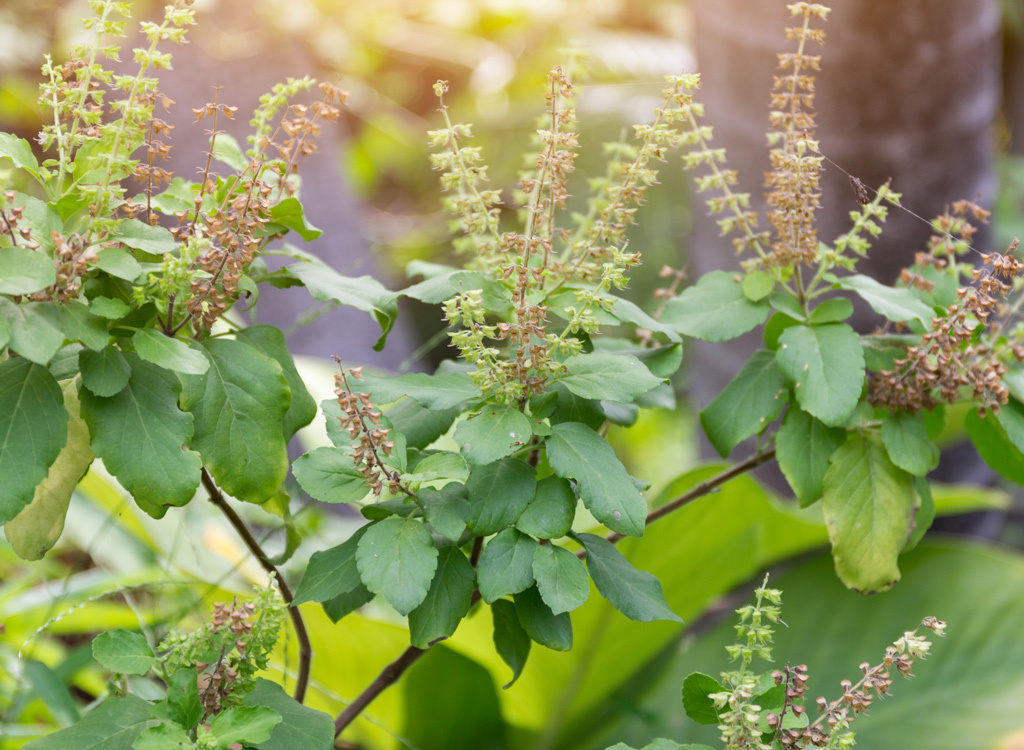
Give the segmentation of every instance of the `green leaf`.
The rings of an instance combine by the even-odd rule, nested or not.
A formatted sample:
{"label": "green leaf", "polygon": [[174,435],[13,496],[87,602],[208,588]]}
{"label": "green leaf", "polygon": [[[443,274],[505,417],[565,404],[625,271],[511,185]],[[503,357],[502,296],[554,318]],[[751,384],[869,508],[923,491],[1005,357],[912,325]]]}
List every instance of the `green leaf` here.
{"label": "green leaf", "polygon": [[47,477],[49,469],[58,457],[67,441],[69,416],[60,386],[46,368],[21,358],[11,358],[0,363],[0,487],[0,522],[5,524],[19,514],[32,502],[36,488]]}
{"label": "green leaf", "polygon": [[132,339],[137,353],[142,359],[166,369],[190,375],[203,375],[209,368],[210,362],[202,352],[191,348],[183,341],[165,335],[155,329],[147,328],[136,332]]}
{"label": "green leaf", "polygon": [[483,548],[477,566],[478,586],[484,603],[491,604],[503,596],[520,593],[534,584],[533,564],[535,552],[538,547],[536,540],[513,529],[505,529],[494,536]]}
{"label": "green leaf", "polygon": [[533,562],[533,575],[542,598],[555,615],[574,610],[583,605],[589,594],[589,583],[587,571],[581,560],[568,550],[551,544],[536,546]]}
{"label": "green leaf", "polygon": [[447,452],[438,452],[427,456],[415,464],[412,471],[403,474],[403,479],[409,482],[426,482],[442,480],[453,480],[459,482],[465,482],[470,473],[470,469],[465,459],[459,455]]}
{"label": "green leaf", "polygon": [[394,402],[405,396],[415,400],[425,407],[432,410],[445,410],[461,405],[466,401],[480,397],[480,392],[466,373],[454,373],[431,375],[420,373],[412,373],[403,375],[390,377],[379,377],[364,373],[362,380],[352,383],[353,390],[370,393],[374,403],[380,405]]}
{"label": "green leaf", "polygon": [[769,304],[763,300],[753,303],[744,293],[742,279],[738,275],[720,271],[713,271],[701,277],[697,283],[683,291],[681,295],[668,301],[661,318],[662,323],[671,326],[681,334],[711,342],[719,342],[733,339],[751,330],[765,321],[770,310]]}
{"label": "green leaf", "polygon": [[767,297],[774,290],[775,282],[772,276],[765,271],[756,269],[747,273],[744,277],[742,283],[742,288],[745,296],[752,302],[758,302]]}
{"label": "green leaf", "polygon": [[776,456],[780,468],[803,508],[811,505],[821,497],[823,481],[829,466],[829,459],[846,440],[846,430],[836,427],[830,427],[793,405],[788,411],[776,436]]}
{"label": "green leaf", "polygon": [[512,671],[512,678],[502,689],[507,689],[514,684],[522,672],[529,655],[531,644],[530,638],[520,623],[513,602],[500,598],[491,605],[493,624],[493,640],[496,652]]}
{"label": "green leaf", "polygon": [[726,387],[700,414],[700,421],[710,442],[723,457],[727,456],[735,446],[747,438],[762,431],[781,414],[788,400],[788,391],[777,362],[775,353],[767,350],[759,350],[753,354],[747,363]]}
{"label": "green leaf", "polygon": [[654,376],[635,356],[603,352],[595,352],[571,357],[564,362],[568,373],[557,380],[573,393],[584,398],[629,403],[644,393],[662,383],[662,379]]}
{"label": "green leaf", "polygon": [[[130,746],[131,750],[179,750],[183,748],[190,749],[195,747],[190,738],[183,728],[176,723],[164,722],[142,732]],[[192,681],[195,681],[194,672]]]}
{"label": "green leaf", "polygon": [[329,617],[332,622],[336,623],[344,617],[370,602],[375,595],[361,584],[355,588],[322,603],[325,614]]}
{"label": "green leaf", "polygon": [[12,207],[21,208],[22,212],[21,217],[18,222],[19,229],[26,229],[30,231],[32,240],[46,250],[51,252],[54,248],[54,242],[51,236],[53,232],[64,234],[63,222],[60,215],[48,204],[37,198],[18,192],[15,196]]}
{"label": "green leaf", "polygon": [[536,585],[514,595],[515,610],[520,624],[532,641],[556,651],[568,651],[572,649],[572,625],[569,613],[554,614],[543,600]]}
{"label": "green leaf", "polygon": [[140,250],[152,254],[158,255],[175,251],[177,247],[177,242],[169,230],[159,225],[154,226],[136,219],[125,219],[120,221],[117,227],[109,238],[133,249]]}
{"label": "green leaf", "polygon": [[636,569],[607,539],[591,534],[578,534],[577,538],[586,550],[586,563],[590,576],[601,595],[628,618],[642,622],[649,622],[654,620],[683,621],[670,608],[666,602],[661,584],[655,576],[648,572]]}
{"label": "green leaf", "polygon": [[820,325],[835,322],[840,322],[852,316],[854,311],[853,305],[847,298],[835,298],[824,301],[811,311],[808,321],[811,325]]}
{"label": "green leaf", "polygon": [[121,350],[111,344],[98,351],[83,350],[79,355],[79,365],[82,373],[83,385],[96,396],[111,397],[119,393],[127,386],[131,373],[131,368],[125,355]]}
{"label": "green leaf", "polygon": [[933,310],[917,298],[909,288],[885,286],[871,277],[857,274],[837,279],[837,287],[857,293],[875,312],[891,321],[898,322],[917,320],[927,328],[934,314]]}
{"label": "green leaf", "polygon": [[24,302],[17,304],[4,297],[0,297],[0,319],[5,320],[9,328],[9,348],[31,362],[42,365],[47,365],[64,342],[64,334],[61,328],[59,316],[53,304],[42,302]]}
{"label": "green leaf", "polygon": [[438,551],[434,548],[432,537],[423,523],[410,519],[388,518],[370,526],[357,544],[356,561],[358,569],[364,583],[370,591],[382,595],[401,615],[407,615],[425,599],[437,565]]}
{"label": "green leaf", "polygon": [[910,475],[891,462],[880,439],[875,436],[853,433],[833,456],[823,484],[823,512],[828,529],[837,574],[846,586],[865,595],[889,589],[900,579],[897,558],[910,536],[913,515],[917,505],[917,497]]}
{"label": "green leaf", "polygon": [[[711,746],[700,744],[687,744],[683,745],[664,738],[657,738],[650,743],[644,746],[641,750],[715,750]],[[617,745],[611,746],[606,750],[636,750],[624,743],[617,743]]]}
{"label": "green leaf", "polygon": [[95,453],[144,511],[156,518],[162,518],[168,507],[185,505],[193,498],[200,481],[201,460],[199,454],[188,448],[193,429],[193,416],[178,408],[179,382],[172,373],[142,360],[132,353],[127,353],[131,374],[128,385],[116,395],[108,398],[97,396],[84,389],[80,395],[83,416],[89,428]]}
{"label": "green leaf", "polygon": [[788,317],[801,322],[807,322],[807,317],[800,302],[788,292],[778,291],[772,293],[769,297],[769,303],[772,308],[784,314]]}
{"label": "green leaf", "polygon": [[888,414],[882,422],[881,437],[890,458],[896,466],[914,475],[923,476],[936,467],[939,461],[939,450],[929,438],[922,416],[903,413]]}
{"label": "green leaf", "polygon": [[291,402],[283,419],[282,429],[285,440],[289,441],[299,429],[311,423],[317,414],[317,404],[308,391],[296,367],[282,332],[273,326],[258,325],[243,329],[236,334],[237,338],[253,346],[266,356],[276,361],[281,367],[291,393]]}
{"label": "green leaf", "polygon": [[190,730],[196,727],[204,714],[204,707],[199,695],[195,668],[189,667],[176,670],[168,679],[167,698],[168,711],[172,720]]}
{"label": "green leaf", "polygon": [[864,382],[864,358],[858,334],[849,326],[839,322],[814,327],[800,326],[789,328],[779,337],[780,347],[777,353],[778,361],[783,374],[793,383],[796,398],[802,409],[830,426],[842,426],[856,408]]}
{"label": "green leaf", "polygon": [[708,725],[719,723],[720,714],[709,695],[724,692],[725,688],[716,680],[708,675],[695,671],[684,680],[682,690],[682,700],[685,712],[690,719],[699,724]]}
{"label": "green leaf", "polygon": [[136,739],[147,729],[161,723],[154,715],[152,706],[140,698],[130,694],[123,697],[109,698],[84,716],[80,723],[24,745],[24,750],[118,750],[129,750]]}
{"label": "green leaf", "polygon": [[990,414],[983,418],[979,417],[976,411],[972,409],[966,416],[965,423],[967,433],[979,454],[988,466],[1012,482],[1024,486],[1024,454],[1009,437],[1001,422]]}
{"label": "green leaf", "polygon": [[72,494],[94,459],[88,428],[80,416],[80,408],[75,380],[68,380],[62,385],[64,406],[68,413],[67,441],[48,471],[46,477],[35,489],[32,502],[4,526],[4,535],[20,558],[27,560],[39,560],[60,539]]}
{"label": "green leaf", "polygon": [[90,299],[90,311],[93,315],[110,320],[119,320],[125,316],[130,311],[130,307],[122,300],[102,296],[98,296]]}
{"label": "green leaf", "polygon": [[97,253],[96,266],[112,276],[131,282],[135,281],[142,273],[142,267],[136,259],[127,251],[119,247],[106,247]]}
{"label": "green leaf", "polygon": [[462,619],[469,612],[475,580],[475,571],[462,551],[456,545],[443,548],[438,554],[437,567],[425,599],[409,613],[409,623],[411,644],[419,648],[428,648],[433,641],[453,635]]}
{"label": "green leaf", "polygon": [[426,408],[412,398],[403,398],[385,411],[386,416],[390,419],[396,430],[405,435],[409,448],[424,449],[447,432],[457,417],[462,413],[458,408],[439,410]]}
{"label": "green leaf", "polygon": [[799,321],[784,313],[775,313],[769,319],[764,328],[764,339],[766,347],[772,351],[778,350],[778,341],[783,332],[789,328],[794,326],[801,325]]}
{"label": "green leaf", "polygon": [[576,481],[579,494],[585,505],[598,520],[610,529],[629,536],[642,536],[645,527],[647,508],[645,501],[611,447],[603,438],[587,426],[576,423],[567,423],[552,426],[553,434],[546,439],[548,458],[552,468],[558,476]]}
{"label": "green leaf", "polygon": [[[683,357],[683,348],[681,344],[632,350],[620,352],[620,354],[629,354],[639,359],[650,372],[659,379],[670,379],[680,368]],[[663,386],[668,387],[668,383],[662,383]]]}
{"label": "green leaf", "polygon": [[995,415],[1007,437],[1018,450],[1024,450],[1024,404],[1012,397]]}
{"label": "green leaf", "polygon": [[0,159],[9,158],[15,168],[23,169],[41,181],[41,169],[30,144],[25,139],[19,138],[13,134],[0,131]]}
{"label": "green leaf", "polygon": [[56,282],[56,271],[53,260],[44,252],[31,250],[20,246],[0,247],[0,293],[14,295],[25,295],[42,290]]}
{"label": "green leaf", "polygon": [[111,672],[129,675],[144,675],[156,664],[156,657],[150,645],[141,634],[121,629],[102,632],[92,642],[92,655],[100,665]]}
{"label": "green leaf", "polygon": [[612,314],[622,322],[627,322],[657,333],[663,333],[672,343],[679,343],[681,339],[678,333],[669,325],[650,316],[634,303],[628,300],[606,294],[601,298],[613,300]]}
{"label": "green leaf", "polygon": [[270,210],[270,220],[257,232],[256,237],[267,236],[291,230],[297,233],[304,241],[309,242],[318,238],[324,233],[309,223],[304,214],[303,206],[297,197],[291,196],[272,206]]}
{"label": "green leaf", "polygon": [[487,536],[514,524],[535,494],[537,483],[535,470],[524,461],[516,458],[506,458],[493,463],[473,468],[466,483],[469,507],[467,526],[477,536]]}
{"label": "green leaf", "polygon": [[282,722],[283,718],[276,710],[262,706],[240,706],[222,712],[214,716],[210,723],[210,731],[216,738],[216,748],[225,749],[234,743],[257,744],[269,740],[274,727]]}
{"label": "green leaf", "polygon": [[515,526],[519,531],[541,539],[556,539],[565,535],[570,529],[575,516],[576,498],[570,482],[558,476],[553,475],[544,478],[538,482],[535,496],[516,522]]}
{"label": "green leaf", "polygon": [[352,503],[362,501],[370,491],[367,484],[348,451],[330,447],[322,447],[305,454],[296,460],[292,466],[294,477],[304,491],[316,500],[329,503]]}
{"label": "green leaf", "polygon": [[452,481],[440,490],[425,487],[418,490],[415,499],[422,509],[426,520],[442,535],[453,541],[458,540],[466,529],[466,520],[470,514],[465,485]]}
{"label": "green leaf", "polygon": [[182,383],[181,405],[195,418],[195,434],[191,445],[203,456],[205,465],[223,490],[239,500],[257,503],[265,501],[276,493],[287,475],[288,460],[281,422],[291,403],[291,393],[279,364],[244,341],[224,339],[209,339],[200,343],[212,365],[204,375],[180,375]]}
{"label": "green leaf", "polygon": [[928,481],[924,477],[914,476],[913,481],[915,490],[919,499],[919,504],[913,520],[913,529],[907,542],[901,554],[905,554],[913,550],[923,538],[925,534],[931,526],[936,516],[936,505]]}
{"label": "green leaf", "polygon": [[274,727],[269,739],[255,744],[256,750],[331,750],[334,744],[334,726],[332,717],[323,712],[301,705],[285,692],[280,685],[265,679],[257,679],[255,687],[243,701],[246,706],[260,706],[270,708],[282,717],[282,721]]}
{"label": "green leaf", "polygon": [[558,382],[553,385],[555,398],[553,411],[548,415],[551,425],[569,422],[578,422],[596,430],[600,429],[607,418],[598,401],[578,397]]}
{"label": "green leaf", "polygon": [[1,350],[7,347],[11,336],[11,329],[9,324],[5,318],[0,317],[0,350]]}
{"label": "green leaf", "polygon": [[246,171],[250,164],[250,160],[243,152],[235,138],[226,132],[218,131],[212,145],[212,158],[240,173]]}
{"label": "green leaf", "polygon": [[461,446],[460,450],[466,460],[475,465],[484,465],[508,456],[523,446],[533,436],[529,419],[512,405],[489,405],[484,407],[478,415],[460,423],[456,429],[454,439]]}
{"label": "green leaf", "polygon": [[[66,338],[73,341],[79,341],[87,347],[95,351],[103,349],[109,343],[110,338],[105,321],[91,313],[88,305],[78,300],[74,300],[65,305],[60,305],[58,309],[60,324]],[[0,324],[5,322],[0,318]]]}
{"label": "green leaf", "polygon": [[294,596],[292,607],[310,601],[322,602],[363,587],[356,561],[356,551],[362,537],[370,526],[363,526],[356,530],[348,540],[330,549],[313,553]]}
{"label": "green leaf", "polygon": [[22,662],[23,674],[23,679],[54,718],[64,727],[77,723],[80,719],[80,715],[69,690],[64,681],[58,673],[43,663],[33,659],[27,659]]}
{"label": "green leaf", "polygon": [[375,279],[369,276],[354,278],[344,277],[323,263],[317,262],[300,262],[287,267],[287,271],[305,285],[313,299],[326,302],[332,301],[346,306],[350,306],[370,314],[381,327],[381,336],[373,347],[376,352],[383,348],[398,312],[394,294],[388,290]]}

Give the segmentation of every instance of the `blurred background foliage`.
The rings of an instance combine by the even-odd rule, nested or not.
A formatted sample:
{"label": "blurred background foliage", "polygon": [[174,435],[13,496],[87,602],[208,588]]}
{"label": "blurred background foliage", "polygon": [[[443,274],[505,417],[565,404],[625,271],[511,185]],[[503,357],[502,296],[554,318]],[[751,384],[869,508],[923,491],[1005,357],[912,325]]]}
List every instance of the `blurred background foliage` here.
{"label": "blurred background foliage", "polygon": [[[682,712],[678,691],[688,671],[717,672],[731,624],[714,625],[746,598],[761,570],[771,566],[786,603],[776,658],[811,665],[812,690],[834,696],[839,682],[927,613],[948,620],[950,636],[913,683],[896,685],[897,698],[877,705],[859,730],[865,748],[1013,748],[1024,730],[1024,631],[1019,627],[1024,589],[1019,506],[1002,490],[953,484],[934,489],[940,514],[982,510],[999,515],[1005,550],[988,541],[930,541],[907,561],[904,581],[891,592],[866,600],[841,588],[819,551],[826,538],[817,510],[797,512],[747,477],[653,526],[644,541],[621,546],[636,566],[656,573],[686,626],[632,623],[615,614],[595,595],[574,617],[576,648],[566,655],[535,648],[524,676],[507,692],[499,688],[509,678],[491,643],[489,615],[483,607],[453,638],[416,664],[401,685],[384,693],[354,726],[348,741],[360,747],[459,748],[601,748],[623,739],[639,747],[655,736],[698,739]],[[358,202],[358,231],[366,250],[397,277],[414,258],[451,263],[448,226],[427,156],[426,131],[438,127],[431,84],[439,78],[450,80],[452,119],[472,122],[495,185],[513,189],[543,97],[545,74],[573,48],[587,53],[587,83],[578,102],[582,144],[577,180],[604,173],[601,143],[621,139],[631,123],[644,121],[660,100],[661,75],[693,69],[691,15],[680,0],[377,0],[369,4],[323,0],[200,0],[196,42],[224,60],[301,53],[314,74],[350,90],[337,166]],[[97,463],[76,492],[64,537],[44,562],[26,565],[0,542],[0,748],[11,748],[72,722],[108,687],[90,652],[91,635],[116,627],[139,629],[153,641],[169,627],[199,627],[214,602],[245,595],[263,575],[214,508],[195,502],[157,522],[139,511]],[[41,54],[61,55],[75,39],[85,3],[54,0],[5,0],[0,8],[0,127],[32,140],[39,127],[36,91]],[[316,650],[310,704],[334,714],[407,645],[407,634],[395,612],[375,602],[335,625],[316,606],[303,606]],[[693,417],[684,409],[648,411],[628,434],[614,427],[610,436],[631,472],[652,482],[654,503],[667,501],[715,470],[697,465]],[[646,267],[635,278],[630,295],[649,309],[660,265],[685,266],[689,177],[671,164],[631,234],[631,248],[644,252]],[[288,513],[240,507],[274,554],[288,550],[288,526],[305,541],[284,568],[296,581],[311,553],[346,538],[361,519],[329,515],[296,500]],[[999,162],[996,236],[1001,245],[1024,232],[1024,160],[1004,155]],[[330,365],[308,360],[301,365],[311,392],[329,395]],[[295,663],[294,643],[285,640],[273,668],[286,683]],[[1008,43],[1014,43],[1018,4],[1005,0]],[[136,3],[135,18],[153,18],[158,0]],[[413,350],[441,326],[432,319],[411,343]],[[1004,123],[998,140],[1010,145],[1012,128]],[[306,448],[322,439],[313,430],[303,436]],[[139,683],[140,694],[159,689]]]}

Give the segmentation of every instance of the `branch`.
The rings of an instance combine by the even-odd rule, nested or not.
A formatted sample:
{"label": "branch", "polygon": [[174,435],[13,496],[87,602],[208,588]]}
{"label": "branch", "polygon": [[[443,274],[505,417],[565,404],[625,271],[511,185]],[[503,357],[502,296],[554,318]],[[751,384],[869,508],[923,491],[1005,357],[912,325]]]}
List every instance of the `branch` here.
{"label": "branch", "polygon": [[[421,649],[411,645],[397,658],[385,667],[377,677],[335,720],[335,738],[339,735],[377,696],[401,677],[403,673],[433,645],[444,638],[441,638],[428,645],[428,649]],[[721,485],[738,476],[752,470],[775,456],[775,447],[755,454],[746,460],[699,484],[683,495],[650,512],[646,518],[645,527],[694,500],[710,493]],[[614,544],[624,537],[615,531],[604,538]],[[481,599],[478,591],[474,591],[471,606]],[[474,545],[475,555],[482,542],[482,537],[478,537]],[[582,550],[576,554],[582,558],[586,552]]]}
{"label": "branch", "polygon": [[207,469],[202,467],[202,484],[208,493],[210,501],[224,514],[265,571],[276,579],[280,593],[288,609],[299,645],[299,666],[293,698],[300,703],[303,703],[309,681],[312,649],[307,630],[298,607],[292,607],[293,594],[280,572],[269,558],[245,523],[229,504],[209,473]]}

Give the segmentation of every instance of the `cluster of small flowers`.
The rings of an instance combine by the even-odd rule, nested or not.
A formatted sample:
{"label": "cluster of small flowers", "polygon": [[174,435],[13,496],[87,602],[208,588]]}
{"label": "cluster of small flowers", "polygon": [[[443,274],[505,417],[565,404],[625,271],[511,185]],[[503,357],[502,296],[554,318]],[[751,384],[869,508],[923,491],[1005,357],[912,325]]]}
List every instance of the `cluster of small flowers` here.
{"label": "cluster of small flowers", "polygon": [[375,496],[380,496],[386,479],[390,493],[397,494],[400,490],[400,474],[385,465],[380,455],[390,456],[395,443],[387,438],[391,431],[381,426],[382,415],[370,401],[370,394],[353,392],[348,379],[349,374],[356,380],[361,378],[362,366],[346,371],[342,369],[335,376],[335,394],[342,412],[340,419],[341,428],[348,431],[350,440],[354,442],[352,456],[363,477]]}

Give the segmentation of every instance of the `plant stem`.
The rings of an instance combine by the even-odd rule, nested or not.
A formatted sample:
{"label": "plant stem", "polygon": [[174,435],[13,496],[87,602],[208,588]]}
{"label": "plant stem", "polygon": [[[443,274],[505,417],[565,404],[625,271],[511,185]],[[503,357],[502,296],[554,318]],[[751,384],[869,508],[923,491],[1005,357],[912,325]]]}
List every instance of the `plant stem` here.
{"label": "plant stem", "polygon": [[293,697],[297,702],[303,703],[308,685],[312,655],[312,649],[307,630],[298,607],[292,607],[294,596],[280,572],[269,558],[245,523],[230,505],[204,466],[201,473],[203,486],[208,492],[210,501],[223,513],[264,570],[275,579],[292,621],[299,647],[299,665]]}
{"label": "plant stem", "polygon": [[[428,650],[409,646],[400,656],[384,667],[377,677],[335,720],[335,738],[351,724],[368,705],[382,692],[397,681],[408,668]],[[757,453],[741,463],[699,484],[683,495],[673,500],[648,514],[645,525],[652,523],[694,500],[710,493],[720,485],[755,468],[775,456],[775,447]],[[604,538],[614,544],[623,538],[623,534],[611,533]],[[471,606],[480,600],[479,591],[474,591]],[[577,555],[582,558],[585,552],[581,551]],[[478,537],[477,544],[483,539]]]}

